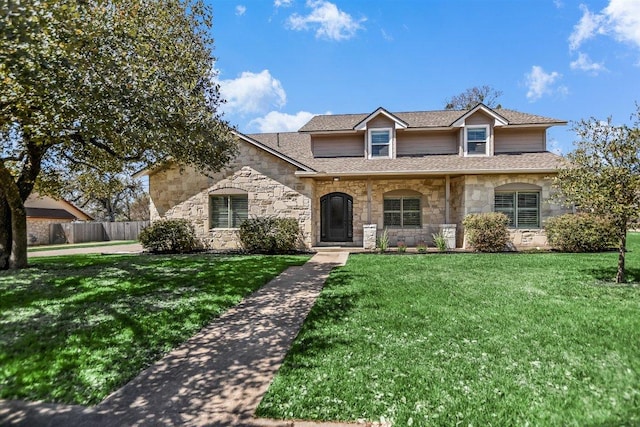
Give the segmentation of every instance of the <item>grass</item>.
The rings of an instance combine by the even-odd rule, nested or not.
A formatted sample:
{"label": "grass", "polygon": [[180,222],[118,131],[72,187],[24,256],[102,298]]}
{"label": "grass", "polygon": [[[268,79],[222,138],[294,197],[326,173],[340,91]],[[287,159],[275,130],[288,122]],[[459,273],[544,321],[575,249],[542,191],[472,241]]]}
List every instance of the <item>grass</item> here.
{"label": "grass", "polygon": [[514,254],[351,255],[347,265],[333,272],[257,412],[258,416],[288,419],[387,421],[399,426],[464,425],[554,425],[582,426],[609,425],[640,425],[640,233],[629,235],[628,284],[616,285],[610,281],[615,275],[617,253],[579,254],[542,253]]}
{"label": "grass", "polygon": [[123,245],[137,243],[137,240],[130,240],[126,241],[113,241],[94,243],[67,244],[38,246],[34,247],[30,247],[26,250],[30,253],[35,252],[49,251],[63,249],[86,248],[109,246]]}
{"label": "grass", "polygon": [[173,256],[119,256],[81,255],[39,258],[30,260],[30,268],[16,272],[0,271],[0,398],[50,401],[88,405],[98,402],[233,305],[290,266],[303,264],[309,256],[222,256],[200,254]]}

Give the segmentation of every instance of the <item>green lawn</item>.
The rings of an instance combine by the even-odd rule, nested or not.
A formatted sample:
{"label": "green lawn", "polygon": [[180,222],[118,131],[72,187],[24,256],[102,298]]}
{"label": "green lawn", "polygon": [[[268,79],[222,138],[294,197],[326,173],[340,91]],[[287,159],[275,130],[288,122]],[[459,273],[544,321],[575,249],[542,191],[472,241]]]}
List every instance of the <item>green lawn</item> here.
{"label": "green lawn", "polygon": [[30,260],[30,268],[17,272],[0,271],[0,398],[36,400],[94,405],[178,344],[186,340],[214,318],[290,266],[303,264],[309,256],[237,256],[229,257],[202,254],[173,256],[111,256],[89,255],[50,257]]}
{"label": "green lawn", "polygon": [[608,281],[615,276],[617,253],[581,254],[538,253],[505,254],[352,255],[345,267],[334,270],[270,389],[260,404],[257,415],[266,417],[325,420],[389,420],[399,426],[463,425],[486,426],[553,426],[640,425],[640,233],[629,235],[628,271],[629,283],[620,287]]}

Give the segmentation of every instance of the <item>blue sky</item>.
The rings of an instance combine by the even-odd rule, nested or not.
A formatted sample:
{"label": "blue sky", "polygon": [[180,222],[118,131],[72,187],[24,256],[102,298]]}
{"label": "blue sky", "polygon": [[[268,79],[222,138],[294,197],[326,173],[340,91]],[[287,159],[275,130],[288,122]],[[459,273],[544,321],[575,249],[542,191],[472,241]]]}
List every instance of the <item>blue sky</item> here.
{"label": "blue sky", "polygon": [[[242,132],[296,131],[314,114],[369,113],[381,106],[393,112],[443,109],[446,99],[474,86],[489,85],[503,92],[499,100],[503,107],[570,121],[591,117],[602,119],[612,115],[615,123],[630,123],[630,116],[640,98],[640,0],[573,1],[563,0],[461,1],[416,1],[274,0],[249,1],[207,0],[213,9],[216,67],[223,97],[228,101],[224,106],[225,118]],[[574,135],[569,126],[552,128],[549,132],[550,148],[565,153],[571,151]]]}

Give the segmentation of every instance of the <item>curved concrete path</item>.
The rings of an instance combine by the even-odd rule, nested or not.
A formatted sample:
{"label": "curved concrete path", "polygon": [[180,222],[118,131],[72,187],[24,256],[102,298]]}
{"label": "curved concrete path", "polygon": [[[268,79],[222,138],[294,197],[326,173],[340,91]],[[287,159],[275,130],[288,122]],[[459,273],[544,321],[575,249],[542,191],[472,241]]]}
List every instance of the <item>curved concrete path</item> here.
{"label": "curved concrete path", "polygon": [[303,425],[339,425],[300,422],[296,423],[253,419],[253,414],[322,288],[326,279],[333,268],[346,262],[349,252],[319,252],[302,266],[290,268],[218,318],[185,343],[171,352],[95,407],[88,407],[16,401],[0,401],[0,425],[41,426],[219,426],[263,425],[280,426]]}

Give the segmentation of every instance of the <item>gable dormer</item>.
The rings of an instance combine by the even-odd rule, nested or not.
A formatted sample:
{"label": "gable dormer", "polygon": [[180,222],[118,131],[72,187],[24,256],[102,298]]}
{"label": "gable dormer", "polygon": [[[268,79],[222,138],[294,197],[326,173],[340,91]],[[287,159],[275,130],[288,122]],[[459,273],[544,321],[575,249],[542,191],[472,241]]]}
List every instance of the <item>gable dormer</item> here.
{"label": "gable dormer", "polygon": [[459,139],[459,151],[462,156],[492,156],[494,153],[494,129],[500,127],[508,125],[508,121],[493,110],[483,104],[479,104],[454,121],[450,126],[460,128]]}
{"label": "gable dormer", "polygon": [[387,159],[396,157],[396,141],[397,139],[396,130],[401,129],[406,129],[408,124],[383,108],[379,108],[354,126],[354,130],[359,131],[364,131],[365,157],[369,159]]}

